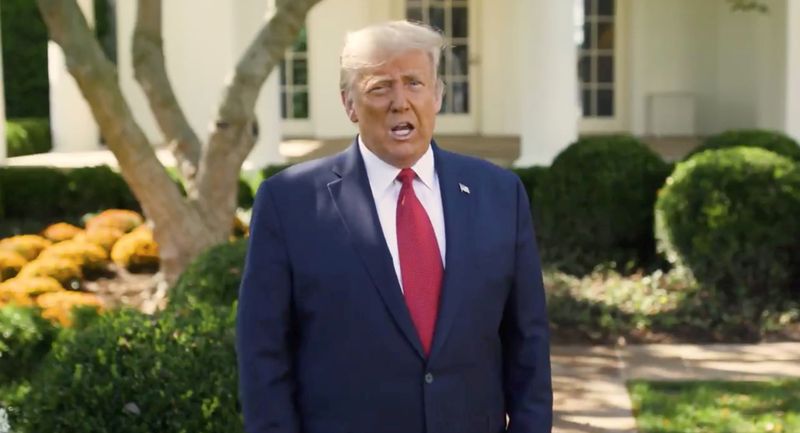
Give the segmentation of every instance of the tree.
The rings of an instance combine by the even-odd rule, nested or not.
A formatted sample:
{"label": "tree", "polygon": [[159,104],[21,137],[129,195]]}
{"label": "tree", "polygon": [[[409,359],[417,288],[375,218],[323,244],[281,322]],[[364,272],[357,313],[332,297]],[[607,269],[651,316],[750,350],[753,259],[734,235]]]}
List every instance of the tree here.
{"label": "tree", "polygon": [[157,158],[154,149],[135,120],[118,84],[116,68],[106,56],[75,0],[37,0],[51,39],[63,49],[69,73],[74,77],[93,114],[106,143],[117,159],[123,176],[140,202],[145,214],[154,224],[154,236],[160,247],[161,270],[163,279],[159,292],[163,295],[192,259],[209,247],[228,239],[236,207],[237,183],[241,165],[255,144],[257,127],[254,108],[259,91],[272,69],[282,58],[303,25],[308,11],[321,0],[276,0],[276,5],[238,62],[231,80],[226,84],[212,130],[205,146],[191,128],[174,94],[165,66],[162,35],[162,0],[139,0],[132,47],[135,78],[143,89],[165,140],[175,157],[186,188],[186,198],[182,195]]}

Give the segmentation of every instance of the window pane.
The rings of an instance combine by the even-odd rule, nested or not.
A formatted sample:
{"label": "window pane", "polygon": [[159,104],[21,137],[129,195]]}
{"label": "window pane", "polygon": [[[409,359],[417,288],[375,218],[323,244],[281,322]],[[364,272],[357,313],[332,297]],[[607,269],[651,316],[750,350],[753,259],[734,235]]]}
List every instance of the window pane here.
{"label": "window pane", "polygon": [[613,90],[597,90],[597,115],[600,116],[609,116],[609,117],[614,115],[614,105]]}
{"label": "window pane", "polygon": [[409,21],[423,22],[422,9],[419,7],[408,7],[406,16]]}
{"label": "window pane", "polygon": [[292,48],[293,51],[298,52],[307,52],[307,40],[306,29],[304,26],[300,31],[297,38],[295,43]]}
{"label": "window pane", "polygon": [[614,49],[614,23],[598,23],[598,35],[597,48],[602,49]]}
{"label": "window pane", "polygon": [[457,45],[452,47],[452,62],[450,74],[457,76],[464,76],[468,75],[468,47],[465,45]]}
{"label": "window pane", "polygon": [[469,110],[469,88],[468,83],[464,82],[460,82],[452,84],[452,112],[457,113],[467,113]]}
{"label": "window pane", "polygon": [[584,14],[586,15],[593,14],[594,10],[593,6],[594,0],[584,0]]}
{"label": "window pane", "polygon": [[613,83],[614,79],[613,60],[613,56],[598,56],[597,61],[598,67],[597,72],[598,74],[597,78],[598,82],[603,83]]}
{"label": "window pane", "polygon": [[583,55],[580,59],[578,65],[578,70],[581,83],[591,83],[591,61],[592,57],[588,55]]}
{"label": "window pane", "polygon": [[443,51],[438,67],[438,74],[443,80],[446,75],[446,71],[445,71],[448,55],[449,48],[447,48]]}
{"label": "window pane", "polygon": [[592,94],[590,90],[584,89],[582,92],[582,108],[583,116],[588,117],[592,115],[591,104],[591,98]]}
{"label": "window pane", "polygon": [[445,12],[443,8],[439,7],[431,7],[429,10],[430,18],[429,25],[444,32],[445,28]]}
{"label": "window pane", "polygon": [[452,20],[453,25],[452,30],[452,36],[455,38],[464,38],[468,37],[468,11],[466,7],[454,7],[452,10]]}
{"label": "window pane", "polygon": [[614,6],[615,0],[598,0],[598,10],[597,14],[601,16],[614,16]]}
{"label": "window pane", "polygon": [[286,91],[281,91],[280,103],[281,107],[281,117],[284,119],[288,118],[287,117],[287,96]]}
{"label": "window pane", "polygon": [[292,68],[293,78],[293,85],[307,85],[307,61],[304,59],[297,59],[292,62],[293,70]]}
{"label": "window pane", "polygon": [[308,93],[304,91],[300,92],[297,92],[292,95],[293,111],[293,118],[308,118]]}
{"label": "window pane", "polygon": [[584,49],[590,49],[592,46],[593,35],[592,32],[592,22],[588,21],[583,24],[583,44],[580,46]]}
{"label": "window pane", "polygon": [[284,61],[282,61],[279,68],[280,74],[280,84],[283,86],[287,84],[286,81],[286,73],[287,63],[285,59]]}

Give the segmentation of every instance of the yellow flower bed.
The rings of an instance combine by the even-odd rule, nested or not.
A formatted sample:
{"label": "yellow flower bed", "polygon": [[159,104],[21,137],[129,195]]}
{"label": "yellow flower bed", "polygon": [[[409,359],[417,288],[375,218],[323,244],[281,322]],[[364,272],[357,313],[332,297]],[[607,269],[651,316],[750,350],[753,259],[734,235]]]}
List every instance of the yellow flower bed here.
{"label": "yellow flower bed", "polygon": [[129,232],[142,224],[144,220],[140,214],[134,211],[122,209],[110,209],[100,213],[86,221],[86,230],[92,230],[98,227],[108,227],[115,228],[125,233]]}
{"label": "yellow flower bed", "polygon": [[159,251],[158,246],[153,237],[152,231],[148,228],[141,228],[147,226],[141,226],[134,231],[121,237],[114,246],[111,253],[112,260],[118,265],[134,271],[142,269],[158,267],[159,261]]}
{"label": "yellow flower bed", "polygon": [[41,294],[59,292],[65,290],[56,279],[49,277],[19,277],[19,276],[0,283],[0,305],[10,304],[12,303],[23,306],[29,306],[34,305],[34,299]]}
{"label": "yellow flower bed", "polygon": [[14,251],[29,261],[35,259],[39,254],[43,250],[52,244],[52,242],[40,236],[34,235],[19,235],[0,240],[0,250]]}
{"label": "yellow flower bed", "polygon": [[54,257],[68,259],[74,262],[86,273],[90,273],[104,269],[108,263],[108,254],[101,246],[87,242],[75,240],[71,240],[58,243],[51,246],[46,249],[41,253],[41,257],[49,258]]}
{"label": "yellow flower bed", "polygon": [[43,294],[36,298],[36,303],[42,310],[42,317],[51,320],[59,322],[62,326],[67,327],[71,326],[72,322],[72,316],[71,312],[74,307],[94,307],[99,311],[103,311],[104,307],[102,300],[96,295],[87,293],[64,291]]}
{"label": "yellow flower bed", "polygon": [[38,258],[26,264],[19,272],[18,277],[24,278],[31,277],[50,277],[58,281],[64,287],[71,287],[75,288],[79,287],[83,275],[79,264],[68,258],[53,256],[47,257],[42,255]]}
{"label": "yellow flower bed", "polygon": [[22,268],[27,262],[25,258],[16,252],[8,250],[0,250],[0,282],[10,279],[17,275]]}
{"label": "yellow flower bed", "polygon": [[107,253],[110,253],[111,249],[118,239],[124,235],[124,232],[116,228],[98,226],[90,230],[84,231],[73,238],[75,241],[91,243],[102,247]]}
{"label": "yellow flower bed", "polygon": [[41,233],[43,237],[53,242],[60,242],[72,239],[84,230],[71,224],[63,222],[59,222],[51,225],[44,229]]}

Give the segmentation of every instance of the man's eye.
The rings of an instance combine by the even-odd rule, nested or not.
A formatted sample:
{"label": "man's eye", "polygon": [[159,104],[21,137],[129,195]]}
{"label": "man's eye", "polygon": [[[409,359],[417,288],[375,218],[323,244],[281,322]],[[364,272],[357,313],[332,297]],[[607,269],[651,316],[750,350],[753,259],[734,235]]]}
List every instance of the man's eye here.
{"label": "man's eye", "polygon": [[421,86],[423,83],[420,81],[416,80],[412,80],[409,82],[411,86]]}
{"label": "man's eye", "polygon": [[380,93],[384,93],[387,88],[387,86],[383,85],[377,85],[379,86],[375,86],[368,89],[368,93],[373,93],[371,94]]}

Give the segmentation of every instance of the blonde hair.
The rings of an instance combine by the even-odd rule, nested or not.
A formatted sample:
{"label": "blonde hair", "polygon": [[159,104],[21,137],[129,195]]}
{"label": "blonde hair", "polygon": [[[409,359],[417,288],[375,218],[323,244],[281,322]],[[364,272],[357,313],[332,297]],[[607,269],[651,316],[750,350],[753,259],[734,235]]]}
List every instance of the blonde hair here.
{"label": "blonde hair", "polygon": [[441,33],[422,23],[413,23],[402,19],[369,26],[347,34],[340,59],[340,91],[349,92],[358,74],[364,70],[376,67],[396,55],[413,50],[420,50],[426,52],[430,57],[434,75],[440,92],[443,88],[443,84],[438,76],[438,68],[442,50],[445,44],[444,39]]}

